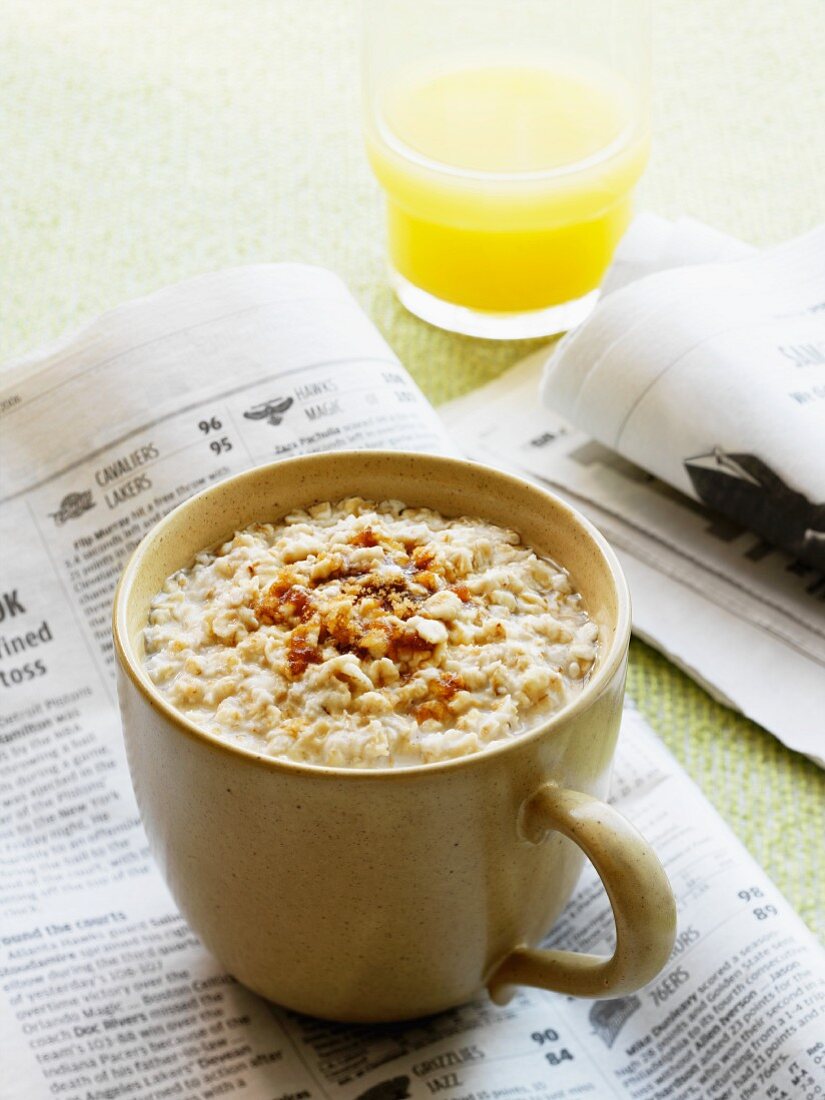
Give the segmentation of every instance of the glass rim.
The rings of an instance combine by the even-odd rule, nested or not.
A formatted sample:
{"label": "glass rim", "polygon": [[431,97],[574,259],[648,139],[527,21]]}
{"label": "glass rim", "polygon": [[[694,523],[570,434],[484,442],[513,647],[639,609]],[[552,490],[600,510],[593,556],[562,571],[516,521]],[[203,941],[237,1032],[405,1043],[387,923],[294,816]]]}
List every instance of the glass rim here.
{"label": "glass rim", "polygon": [[408,161],[441,175],[446,175],[461,179],[474,179],[484,181],[498,181],[521,182],[539,181],[568,176],[598,165],[612,158],[632,143],[635,136],[642,140],[647,131],[647,127],[640,127],[637,122],[626,125],[613,140],[592,154],[576,161],[545,169],[517,171],[499,171],[465,168],[432,158],[420,152],[400,139],[376,110],[372,109],[367,113],[372,119],[375,130],[384,145]]}

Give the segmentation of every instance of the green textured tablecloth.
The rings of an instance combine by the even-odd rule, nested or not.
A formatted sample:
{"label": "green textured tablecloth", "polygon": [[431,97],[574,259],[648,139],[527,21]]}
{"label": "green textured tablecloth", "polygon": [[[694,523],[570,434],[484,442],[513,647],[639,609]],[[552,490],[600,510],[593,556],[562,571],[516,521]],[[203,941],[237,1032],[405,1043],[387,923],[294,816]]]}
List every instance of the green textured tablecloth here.
{"label": "green textured tablecloth", "polygon": [[[528,344],[488,344],[439,333],[402,312],[384,282],[379,193],[362,156],[358,118],[358,3],[346,0],[0,0],[0,358],[29,348],[125,299],[202,271],[246,262],[294,259],[330,266],[344,277],[432,400],[442,401],[490,379],[524,353]],[[690,214],[758,244],[781,240],[825,220],[825,126],[822,119],[825,4],[820,0],[658,0],[654,5],[655,123],[653,156],[640,203],[666,215]],[[821,872],[825,829],[825,775],[757,727],[720,706],[652,650],[634,643],[629,688],[645,715],[812,927],[825,935],[825,880]]]}

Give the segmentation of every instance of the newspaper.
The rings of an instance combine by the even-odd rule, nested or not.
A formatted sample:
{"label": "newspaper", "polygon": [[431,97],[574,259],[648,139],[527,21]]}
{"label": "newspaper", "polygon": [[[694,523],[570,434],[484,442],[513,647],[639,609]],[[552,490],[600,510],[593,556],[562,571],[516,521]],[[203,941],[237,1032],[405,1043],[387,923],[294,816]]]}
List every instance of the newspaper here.
{"label": "newspaper", "polygon": [[[633,709],[628,706],[613,784],[613,801],[647,834],[666,866],[679,901],[680,924],[672,959],[653,985],[631,997],[592,1002],[523,989],[502,1009],[484,998],[431,1019],[384,1027],[351,1027],[305,1018],[266,1003],[236,983],[202,947],[179,915],[148,853],[127,772],[114,693],[107,609],[121,563],[144,530],[178,501],[217,478],[274,456],[333,446],[380,446],[449,450],[440,421],[334,275],[302,266],[245,268],[196,280],[118,310],[82,333],[0,376],[0,545],[0,1099],[5,1100],[95,1100],[238,1097],[258,1100],[387,1100],[438,1096],[451,1100],[565,1099],[585,1096],[666,1099],[821,1096],[825,1059],[825,957],[809,932]],[[613,937],[610,906],[593,872],[587,872],[547,942],[577,950],[609,952]]]}
{"label": "newspaper", "polygon": [[[664,652],[719,699],[761,724],[788,746],[825,765],[825,737],[820,716],[825,708],[825,572],[801,556],[779,548],[744,523],[689,495],[690,478],[680,458],[669,463],[663,457],[701,450],[699,435],[723,431],[733,399],[712,401],[708,377],[718,357],[722,382],[738,391],[743,385],[723,356],[739,350],[745,324],[748,363],[772,355],[788,367],[774,365],[774,389],[753,385],[754,400],[763,417],[762,443],[775,469],[825,498],[824,402],[798,403],[784,396],[792,411],[795,406],[809,428],[795,427],[772,412],[795,368],[777,347],[794,347],[825,315],[815,302],[825,297],[825,274],[811,285],[808,275],[825,254],[825,230],[768,256],[766,284],[773,291],[778,264],[797,297],[785,292],[786,315],[771,318],[758,331],[749,325],[753,303],[745,291],[743,304],[723,338],[731,345],[721,350],[710,336],[689,354],[684,346],[692,339],[663,308],[661,324],[674,322],[670,346],[658,341],[645,363],[649,375],[657,371],[667,376],[649,392],[662,395],[645,426],[621,434],[622,455],[538,400],[547,352],[534,354],[493,383],[441,409],[452,437],[469,454],[544,481],[590,515],[616,546],[634,595],[634,631]],[[606,309],[664,278],[699,279],[712,270],[703,259],[739,261],[725,266],[742,272],[751,252],[742,243],[686,220],[673,225],[651,215],[639,219],[621,245],[605,284],[605,301],[578,333],[562,341],[561,359],[552,356],[543,385],[549,398],[615,445],[605,427],[651,377],[637,378],[626,372],[619,317]],[[586,389],[587,356],[603,346],[617,381]],[[729,415],[746,433],[757,418],[739,405]],[[701,353],[698,398],[689,398],[692,364]],[[816,367],[810,364],[792,376],[803,390],[803,376],[815,387]],[[811,523],[806,539],[810,555],[817,544]],[[651,277],[651,272],[681,264],[681,270]],[[791,474],[790,449],[793,444],[797,473]],[[664,373],[664,366],[678,361],[678,368]]]}
{"label": "newspaper", "polygon": [[[586,322],[562,340],[548,362],[542,387],[546,403],[594,438],[693,499],[705,503],[817,569],[825,568],[825,226],[776,248],[731,261],[684,265],[667,249],[676,265],[663,270],[657,254],[653,274],[643,264],[630,274],[621,258],[599,306]],[[643,256],[651,215],[635,226],[626,247]]]}

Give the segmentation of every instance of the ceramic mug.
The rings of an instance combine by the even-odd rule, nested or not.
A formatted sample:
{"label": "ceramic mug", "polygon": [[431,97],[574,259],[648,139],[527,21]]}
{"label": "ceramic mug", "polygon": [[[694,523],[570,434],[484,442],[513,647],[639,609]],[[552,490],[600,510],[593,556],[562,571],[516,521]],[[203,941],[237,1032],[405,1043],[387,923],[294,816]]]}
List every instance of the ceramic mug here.
{"label": "ceramic mug", "polygon": [[[446,458],[396,452],[336,452],[278,462],[228,479],[180,505],[148,532],[125,569],[115,598],[114,627],[122,718],[132,779],[151,847],[180,909],[201,940],[241,982],[265,997],[304,1013],[346,1021],[398,1020],[433,1013],[467,1001],[486,987],[501,1002],[516,983],[582,996],[608,997],[636,990],[654,977],[669,957],[675,932],[675,905],[663,868],[646,842],[604,799],[621,716],[630,623],[629,592],[613,551],[591,524],[559,499],[535,486],[483,466]],[[313,766],[256,754],[211,736],[173,708],[157,691],[143,667],[142,632],[151,600],[171,573],[190,564],[197,551],[220,543],[251,522],[275,520],[295,508],[354,495],[378,500],[394,498],[452,516],[476,516],[519,531],[524,541],[565,566],[600,629],[601,652],[587,685],[566,707],[503,746],[445,762],[379,771]],[[586,855],[594,862],[609,895],[618,932],[615,953],[610,958],[536,949],[571,895]]]}

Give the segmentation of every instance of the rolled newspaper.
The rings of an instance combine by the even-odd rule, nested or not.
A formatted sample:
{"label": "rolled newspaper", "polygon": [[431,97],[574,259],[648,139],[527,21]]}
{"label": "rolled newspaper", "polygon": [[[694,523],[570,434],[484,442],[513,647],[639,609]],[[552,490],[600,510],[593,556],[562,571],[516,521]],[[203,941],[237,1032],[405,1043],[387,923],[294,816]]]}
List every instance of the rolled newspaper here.
{"label": "rolled newspaper", "polygon": [[825,227],[761,253],[688,219],[674,224],[647,214],[636,221],[619,248],[599,305],[585,323],[562,340],[546,365],[542,389],[545,402],[578,427],[645,470],[817,569],[825,569]]}

